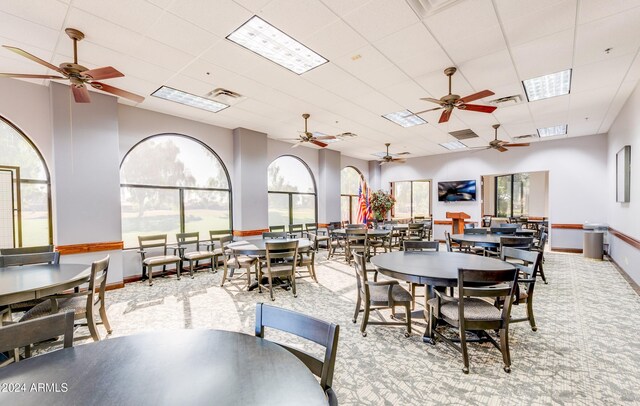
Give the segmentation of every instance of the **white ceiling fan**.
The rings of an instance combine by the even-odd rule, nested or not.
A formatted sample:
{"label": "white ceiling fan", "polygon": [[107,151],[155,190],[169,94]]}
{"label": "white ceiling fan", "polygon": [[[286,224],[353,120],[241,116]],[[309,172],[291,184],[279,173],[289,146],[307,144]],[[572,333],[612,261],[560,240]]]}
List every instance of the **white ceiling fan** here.
{"label": "white ceiling fan", "polygon": [[390,143],[385,143],[386,148],[386,152],[379,152],[372,155],[379,157],[380,164],[378,165],[383,165],[389,163],[403,163],[407,162],[405,158],[397,158],[400,156],[408,155],[411,153],[404,151],[406,152],[395,153],[393,154],[389,153],[389,149]]}
{"label": "white ceiling fan", "polygon": [[321,148],[325,148],[329,144],[327,143],[338,141],[344,138],[348,138],[357,136],[355,133],[347,132],[335,135],[328,135],[316,132],[309,132],[308,130],[307,121],[311,114],[306,113],[305,112],[302,116],[304,120],[304,131],[300,134],[298,138],[292,138],[287,140],[293,140],[298,141],[291,147],[293,148],[297,147],[306,142],[313,144]]}

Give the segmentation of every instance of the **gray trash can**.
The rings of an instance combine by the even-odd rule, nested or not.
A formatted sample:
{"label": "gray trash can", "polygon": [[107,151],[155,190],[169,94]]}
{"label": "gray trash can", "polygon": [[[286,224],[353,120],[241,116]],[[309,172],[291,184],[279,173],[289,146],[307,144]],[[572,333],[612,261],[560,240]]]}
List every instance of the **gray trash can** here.
{"label": "gray trash can", "polygon": [[607,229],[607,225],[592,223],[585,223],[583,226],[584,231],[583,236],[583,251],[584,257],[589,258],[603,260],[604,235]]}

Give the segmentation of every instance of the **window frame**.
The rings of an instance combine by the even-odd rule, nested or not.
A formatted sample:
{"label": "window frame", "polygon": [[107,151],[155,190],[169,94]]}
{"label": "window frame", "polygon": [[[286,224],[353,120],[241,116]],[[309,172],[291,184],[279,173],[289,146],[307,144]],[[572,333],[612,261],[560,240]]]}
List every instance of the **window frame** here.
{"label": "window frame", "polygon": [[[288,215],[289,223],[284,225],[285,227],[291,224],[300,224],[298,223],[293,223],[293,195],[299,195],[314,196],[314,223],[318,224],[318,211],[317,188],[315,178],[311,169],[305,161],[295,155],[285,154],[277,157],[269,163],[268,167],[272,165],[276,161],[281,158],[286,157],[294,158],[303,164],[307,170],[311,179],[313,185],[314,193],[308,192],[275,191],[267,190],[268,194],[281,194],[288,195]],[[267,198],[267,220],[269,217],[269,210],[268,195]],[[267,178],[267,188],[269,183]],[[272,223],[267,225],[272,226]]]}
{"label": "window frame", "polygon": [[[356,201],[356,203],[359,196],[360,195],[347,194],[343,194],[342,191],[340,195],[341,199],[341,205],[342,203],[342,197],[348,197],[349,203],[349,220],[348,218],[349,223],[354,224],[355,224],[353,209],[353,200],[355,197]],[[359,175],[361,179],[365,179],[362,173],[359,169],[354,166],[350,165],[349,165],[342,168],[341,172],[341,174],[344,169],[350,168],[355,170]]]}
{"label": "window frame", "polygon": [[[432,194],[432,187],[433,183],[431,179],[418,179],[416,180],[408,180],[396,181],[390,182],[391,195],[395,198],[397,204],[397,197],[395,191],[395,183],[410,183],[410,219],[413,220],[414,216],[414,201],[413,186],[414,182],[429,182],[429,190],[428,194],[429,198],[429,210],[428,217],[432,217],[433,215],[432,205],[433,201]],[[392,218],[395,217],[395,204],[391,211]]]}
{"label": "window frame", "polygon": [[[126,152],[121,161],[119,167],[119,173],[122,169],[122,166],[129,155],[133,150],[141,144],[154,138],[162,136],[173,136],[182,137],[196,142],[211,153],[217,159],[221,166],[227,179],[228,189],[222,188],[212,188],[192,186],[177,186],[155,185],[149,185],[130,183],[120,183],[120,190],[124,187],[129,188],[133,188],[158,190],[177,190],[179,195],[179,221],[180,233],[185,233],[185,208],[184,195],[185,190],[214,191],[228,192],[229,196],[229,229],[233,231],[233,196],[232,185],[228,170],[224,162],[216,152],[208,145],[204,142],[194,137],[188,135],[177,133],[159,133],[144,138],[136,143]],[[124,247],[124,249],[136,249],[140,247]]]}
{"label": "window frame", "polygon": [[[516,175],[521,175],[526,174],[528,177],[529,173],[528,172],[516,173],[495,176],[494,185],[494,216],[498,218],[498,178],[508,178],[510,186],[509,195],[510,196],[509,203],[509,212],[506,217],[510,218],[514,217],[514,186],[515,182],[514,180]],[[521,192],[520,200],[525,196],[521,187]]]}

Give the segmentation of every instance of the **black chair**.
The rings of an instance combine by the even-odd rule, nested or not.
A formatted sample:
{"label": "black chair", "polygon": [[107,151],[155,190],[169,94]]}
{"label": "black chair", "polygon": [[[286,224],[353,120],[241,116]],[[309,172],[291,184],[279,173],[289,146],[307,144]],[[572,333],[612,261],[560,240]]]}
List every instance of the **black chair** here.
{"label": "black chair", "polygon": [[[532,249],[540,253],[540,259],[539,264],[536,275],[539,274],[546,285],[548,283],[545,275],[543,267],[544,259],[544,254],[546,243],[548,238],[548,234],[544,231],[540,233],[540,237],[538,241],[532,245]],[[542,228],[545,229],[547,228]]]}
{"label": "black chair", "polygon": [[[72,310],[68,312],[56,314],[43,317],[29,321],[15,323],[6,326],[0,327],[0,353],[11,351],[13,354],[13,361],[18,363],[20,359],[18,349],[24,347],[24,357],[28,359],[31,355],[31,346],[38,343],[61,336],[63,336],[63,348],[69,348],[73,346],[74,314]],[[5,361],[1,366],[3,366],[10,362]]]}
{"label": "black chair", "polygon": [[[275,277],[288,279],[292,289],[293,296],[297,298],[295,271],[298,264],[298,240],[278,242],[280,241],[265,242],[266,250],[266,261],[258,267],[258,284],[259,292],[262,292],[263,287],[268,288],[272,302],[275,301],[273,285],[273,280]],[[263,276],[265,273],[268,281],[266,285],[262,282]]]}
{"label": "black chair", "polygon": [[508,247],[504,247],[501,253],[501,260],[511,263],[517,268],[519,273],[518,280],[518,288],[516,292],[516,298],[514,304],[518,305],[522,303],[526,303],[526,317],[522,318],[511,318],[510,322],[520,322],[529,321],[532,331],[537,331],[533,311],[533,298],[536,279],[536,270],[540,263],[541,254],[536,251],[529,251]]}
{"label": "black chair", "polygon": [[320,384],[328,399],[329,405],[338,405],[337,398],[332,388],[339,333],[339,326],[307,315],[257,302],[256,313],[255,336],[265,338],[265,327],[272,328],[298,336],[325,347],[324,356],[322,360],[298,349],[280,343],[276,343],[293,354],[305,364],[313,374],[320,378]]}
{"label": "black chair", "polygon": [[[354,259],[354,265],[356,273],[357,289],[357,295],[356,306],[352,322],[356,324],[359,312],[364,312],[360,329],[362,336],[367,337],[366,329],[368,325],[387,325],[406,326],[405,336],[409,337],[411,333],[411,307],[412,297],[410,293],[400,286],[397,280],[373,281],[369,281],[365,264],[365,259],[364,255],[354,251],[352,255]],[[394,312],[395,306],[404,306],[406,317],[404,322],[369,321],[369,315],[371,310],[390,308]],[[360,308],[364,305],[364,309]]]}
{"label": "black chair", "polygon": [[487,229],[481,228],[465,228],[463,231],[465,235],[487,235]]}
{"label": "black chair", "polygon": [[498,227],[491,227],[489,231],[493,234],[500,235],[515,235],[515,234],[517,227],[509,227],[505,226],[505,227],[500,226]]}
{"label": "black chair", "polygon": [[[438,252],[440,245],[438,241],[404,241],[404,250],[408,252],[411,251],[425,251]],[[410,283],[411,292],[412,298],[411,308],[414,309],[416,301],[416,287],[423,287],[426,285],[415,283]]]}
{"label": "black chair", "polygon": [[[509,373],[511,364],[508,341],[508,331],[511,307],[516,286],[517,270],[513,268],[506,268],[501,270],[463,269],[458,269],[458,298],[446,295],[435,289],[436,297],[429,300],[430,313],[428,332],[431,339],[437,336],[462,354],[464,366],[463,371],[466,375],[469,371],[469,360],[467,346],[467,342],[490,342],[502,352],[505,372]],[[450,339],[434,328],[439,321],[458,329],[460,347],[455,344],[456,340]],[[499,331],[500,344],[486,331]],[[486,299],[496,299],[502,304],[501,310]],[[467,330],[477,333],[477,338],[469,339],[466,335]]]}

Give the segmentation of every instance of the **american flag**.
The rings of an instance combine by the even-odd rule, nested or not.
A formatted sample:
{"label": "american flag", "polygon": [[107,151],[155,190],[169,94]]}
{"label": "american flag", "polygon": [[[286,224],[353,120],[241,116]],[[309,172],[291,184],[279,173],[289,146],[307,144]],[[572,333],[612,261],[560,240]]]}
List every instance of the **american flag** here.
{"label": "american flag", "polygon": [[361,223],[366,224],[371,215],[370,196],[370,191],[367,185],[365,179],[361,178],[359,187],[358,200],[358,206],[357,223]]}

